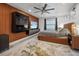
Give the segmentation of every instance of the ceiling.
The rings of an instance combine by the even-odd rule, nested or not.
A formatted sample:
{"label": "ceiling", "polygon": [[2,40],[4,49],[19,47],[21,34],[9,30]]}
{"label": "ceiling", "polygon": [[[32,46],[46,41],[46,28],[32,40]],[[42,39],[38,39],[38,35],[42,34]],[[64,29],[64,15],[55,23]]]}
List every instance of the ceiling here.
{"label": "ceiling", "polygon": [[41,17],[48,18],[56,16],[61,16],[69,14],[69,13],[74,5],[74,3],[46,3],[49,5],[45,8],[47,9],[51,8],[55,8],[55,10],[50,11],[49,10],[50,14],[45,13],[45,15],[44,13],[42,17],[41,13],[34,13],[35,11],[39,11],[33,8],[34,7],[42,8],[43,7],[45,3],[7,3],[10,5],[17,8],[22,10],[37,17],[40,18]]}

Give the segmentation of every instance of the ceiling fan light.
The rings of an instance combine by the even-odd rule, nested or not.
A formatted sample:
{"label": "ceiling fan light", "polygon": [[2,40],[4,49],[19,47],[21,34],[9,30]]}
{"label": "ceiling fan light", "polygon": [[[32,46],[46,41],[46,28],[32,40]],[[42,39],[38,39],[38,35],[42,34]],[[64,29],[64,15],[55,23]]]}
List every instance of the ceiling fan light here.
{"label": "ceiling fan light", "polygon": [[30,9],[27,11],[32,12],[32,10]]}

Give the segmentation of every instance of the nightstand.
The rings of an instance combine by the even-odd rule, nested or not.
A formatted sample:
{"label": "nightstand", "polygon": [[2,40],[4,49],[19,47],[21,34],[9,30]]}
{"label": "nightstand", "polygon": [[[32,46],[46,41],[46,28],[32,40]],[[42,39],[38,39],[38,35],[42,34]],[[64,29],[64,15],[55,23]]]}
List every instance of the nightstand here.
{"label": "nightstand", "polygon": [[75,49],[79,49],[79,36],[72,36],[71,48]]}

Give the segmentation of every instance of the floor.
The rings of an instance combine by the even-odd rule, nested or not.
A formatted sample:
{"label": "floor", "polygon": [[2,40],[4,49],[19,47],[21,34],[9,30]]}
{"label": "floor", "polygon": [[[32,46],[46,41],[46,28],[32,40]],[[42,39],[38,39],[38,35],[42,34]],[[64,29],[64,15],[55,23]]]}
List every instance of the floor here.
{"label": "floor", "polygon": [[67,45],[65,45],[54,43],[47,42],[43,41],[39,41],[37,38],[37,35],[36,35],[34,36],[33,36],[27,39],[27,38],[19,43],[13,44],[15,45],[10,46],[10,49],[6,51],[4,51],[4,52],[0,54],[0,56],[79,56],[79,51],[73,50]]}

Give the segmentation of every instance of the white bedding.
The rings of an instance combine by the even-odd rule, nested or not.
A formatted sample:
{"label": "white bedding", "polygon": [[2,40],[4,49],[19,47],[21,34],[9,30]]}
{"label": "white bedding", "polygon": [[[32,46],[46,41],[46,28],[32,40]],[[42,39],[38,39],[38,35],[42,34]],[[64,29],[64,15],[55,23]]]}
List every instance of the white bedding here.
{"label": "white bedding", "polygon": [[58,32],[56,31],[51,32],[53,31],[43,31],[39,33],[39,36],[44,35],[55,37],[66,37],[66,35]]}
{"label": "white bedding", "polygon": [[60,32],[56,31],[52,31],[44,30],[45,31],[40,31],[43,32],[50,33],[54,33],[58,34]]}

